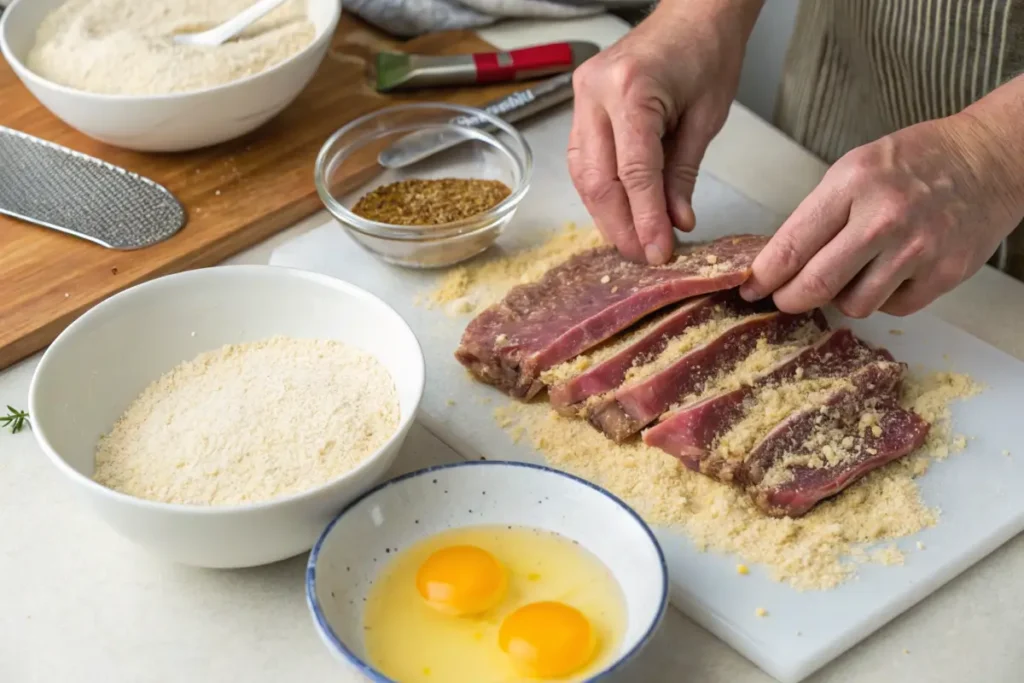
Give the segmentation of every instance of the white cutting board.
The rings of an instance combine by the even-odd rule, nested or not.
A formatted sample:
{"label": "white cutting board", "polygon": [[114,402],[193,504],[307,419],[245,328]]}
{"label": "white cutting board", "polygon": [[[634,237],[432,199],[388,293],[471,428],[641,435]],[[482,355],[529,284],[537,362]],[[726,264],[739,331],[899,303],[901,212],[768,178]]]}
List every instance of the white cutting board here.
{"label": "white cutting board", "polygon": [[[763,570],[753,566],[749,581],[734,581],[736,557],[699,552],[684,535],[664,529],[655,529],[669,563],[673,604],[778,680],[787,683],[799,682],[1024,529],[1024,447],[1019,447],[1020,408],[1013,408],[1024,388],[1024,364],[964,332],[926,313],[898,320],[879,314],[865,321],[846,321],[861,337],[889,348],[897,358],[932,368],[964,371],[989,387],[986,392],[954,408],[955,431],[974,437],[966,451],[931,468],[919,482],[928,505],[940,505],[943,515],[938,526],[897,542],[907,555],[905,566],[860,566],[859,578],[831,591],[801,593],[771,580]],[[429,290],[438,274],[388,267],[357,246],[338,226],[330,223],[277,248],[270,263],[327,273],[358,285],[385,299],[409,322],[423,346],[427,367],[427,384],[419,419],[465,458],[543,461],[525,442],[514,445],[492,417],[495,406],[509,399],[470,378],[452,356],[468,320],[414,305],[415,294]],[[570,123],[569,111],[565,110],[524,131],[537,156],[532,188],[500,243],[508,247],[538,243],[541,232],[574,220],[585,226],[590,222],[567,176],[563,153]],[[711,176],[700,177],[694,199],[701,239],[741,232],[769,233],[782,219]],[[770,611],[770,618],[756,619],[752,610],[760,606]],[[918,539],[926,545],[926,552],[912,552]],[[888,334],[895,326],[905,331],[901,337]],[[676,671],[664,680],[680,680]],[[1020,455],[1002,456],[1004,448]]]}

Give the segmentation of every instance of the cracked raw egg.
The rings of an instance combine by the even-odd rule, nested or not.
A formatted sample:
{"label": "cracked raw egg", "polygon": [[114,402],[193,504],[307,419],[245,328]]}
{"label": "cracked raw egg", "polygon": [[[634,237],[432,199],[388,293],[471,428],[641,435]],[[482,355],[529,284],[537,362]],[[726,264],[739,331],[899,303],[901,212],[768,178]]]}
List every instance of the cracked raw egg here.
{"label": "cracked raw egg", "polygon": [[596,637],[589,621],[580,610],[560,602],[547,601],[528,604],[517,609],[504,619],[499,630],[499,645],[511,658],[514,665],[523,675],[539,678],[553,678],[565,676],[582,668],[591,658],[596,645]]}
{"label": "cracked raw egg", "polygon": [[446,531],[423,540],[398,553],[375,580],[364,611],[364,636],[369,662],[385,676],[400,682],[507,683],[544,680],[575,681],[586,679],[607,667],[617,654],[626,625],[624,597],[616,581],[604,564],[587,550],[561,535],[525,527],[474,526]]}
{"label": "cracked raw egg", "polygon": [[481,613],[497,605],[505,595],[507,581],[504,567],[487,551],[472,545],[447,546],[435,552],[419,567],[416,577],[416,586],[421,597],[434,609],[447,615],[462,616]]}

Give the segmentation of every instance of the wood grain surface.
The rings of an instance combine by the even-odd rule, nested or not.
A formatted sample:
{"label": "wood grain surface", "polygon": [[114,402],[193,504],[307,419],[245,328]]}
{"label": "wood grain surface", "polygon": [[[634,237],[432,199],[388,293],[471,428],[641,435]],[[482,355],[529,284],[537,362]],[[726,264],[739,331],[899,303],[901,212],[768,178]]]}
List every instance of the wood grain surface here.
{"label": "wood grain surface", "polygon": [[186,208],[189,222],[177,235],[162,243],[136,251],[114,251],[48,229],[0,216],[0,370],[45,347],[73,320],[101,300],[125,288],[168,273],[212,265],[272,235],[322,208],[313,184],[313,162],[323,142],[347,121],[382,107],[407,101],[440,100],[477,106],[525,86],[521,83],[462,89],[436,89],[390,95],[375,93],[366,67],[381,48],[433,54],[452,54],[494,49],[471,32],[433,34],[400,45],[347,13],[341,20],[329,53],[312,81],[293,104],[261,128],[237,140],[194,152],[170,154],[145,154],[115,148],[82,135],[50,114],[22,85],[5,61],[0,58],[0,124],[106,160],[152,179],[168,188]]}

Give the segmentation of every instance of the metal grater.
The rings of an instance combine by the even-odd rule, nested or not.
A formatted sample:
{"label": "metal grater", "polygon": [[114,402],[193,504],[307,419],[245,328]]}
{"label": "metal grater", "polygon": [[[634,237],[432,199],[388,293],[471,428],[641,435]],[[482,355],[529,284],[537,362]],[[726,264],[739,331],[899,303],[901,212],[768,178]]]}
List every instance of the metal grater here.
{"label": "metal grater", "polygon": [[0,125],[0,214],[5,214],[82,238],[112,249],[129,250],[153,245],[174,235],[187,222],[184,208],[167,189],[148,179],[98,159]]}

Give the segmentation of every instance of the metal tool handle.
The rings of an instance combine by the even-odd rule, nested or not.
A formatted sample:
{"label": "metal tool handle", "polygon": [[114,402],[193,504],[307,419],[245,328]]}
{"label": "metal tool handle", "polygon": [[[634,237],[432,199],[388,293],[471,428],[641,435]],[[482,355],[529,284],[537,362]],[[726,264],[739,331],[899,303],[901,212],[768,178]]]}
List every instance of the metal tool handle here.
{"label": "metal tool handle", "polygon": [[104,161],[12,129],[0,126],[0,213],[87,240],[112,249],[134,249],[152,245],[172,237],[187,221],[185,209],[167,189],[151,180]]}
{"label": "metal tool handle", "polygon": [[[482,108],[487,113],[512,123],[526,118],[572,98],[572,73],[564,73],[536,85],[493,101]],[[464,132],[456,129],[449,129],[441,131],[422,131],[406,135],[378,154],[378,163],[385,168],[396,169],[413,164],[441,151],[448,149],[469,139]],[[452,119],[451,123],[458,126],[475,128],[492,133],[495,127],[481,116],[462,116]]]}

